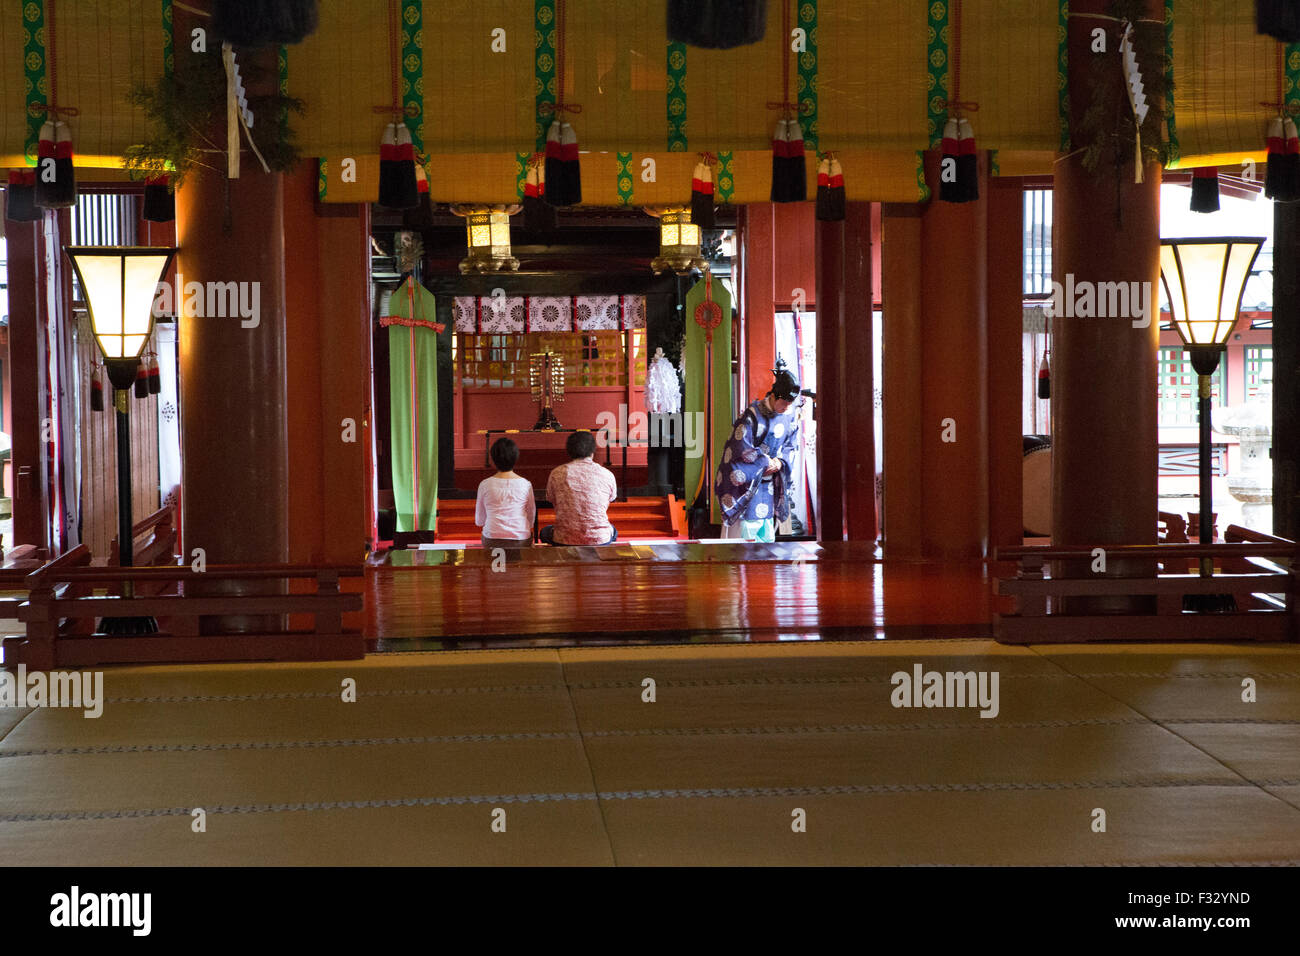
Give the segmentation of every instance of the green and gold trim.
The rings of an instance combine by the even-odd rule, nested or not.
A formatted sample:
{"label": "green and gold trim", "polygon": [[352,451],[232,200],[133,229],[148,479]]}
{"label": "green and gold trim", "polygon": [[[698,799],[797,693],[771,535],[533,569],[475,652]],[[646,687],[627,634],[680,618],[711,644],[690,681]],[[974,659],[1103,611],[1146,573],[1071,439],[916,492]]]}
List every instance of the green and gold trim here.
{"label": "green and gold trim", "polygon": [[734,176],[734,151],[726,151],[717,153],[718,164],[716,171],[716,192],[719,204],[726,205],[731,204],[735,189]]}
{"label": "green and gold trim", "polygon": [[616,186],[620,205],[625,206],[631,205],[633,200],[634,180],[632,169],[632,152],[617,152],[617,181]]}
{"label": "green and gold trim", "polygon": [[27,0],[22,4],[24,85],[27,111],[27,136],[25,146],[25,154],[28,165],[36,166],[40,131],[46,117],[45,113],[34,107],[48,102],[49,89],[46,71],[45,13],[43,0]]}
{"label": "green and gold trim", "polygon": [[798,24],[806,33],[806,50],[798,55],[798,77],[796,91],[796,100],[800,106],[800,120],[806,149],[816,151],[818,147],[818,106],[817,83],[818,66],[817,43],[817,25],[818,15],[817,0],[802,0],[798,7]]}
{"label": "green and gold trim", "polygon": [[554,106],[557,101],[558,88],[556,56],[557,46],[555,0],[535,0],[535,104],[536,108],[535,147],[538,152],[544,149],[547,133],[554,114],[543,110],[546,105]]}
{"label": "green and gold trim", "polygon": [[924,203],[930,200],[932,193],[926,180],[924,162],[924,151],[916,151],[916,174],[918,190],[918,202]]}
{"label": "green and gold trim", "polygon": [[402,0],[402,30],[400,39],[401,59],[401,87],[402,104],[406,110],[406,121],[416,153],[424,155],[423,43],[422,0]]}
{"label": "green and gold trim", "polygon": [[666,61],[667,78],[666,84],[667,148],[670,152],[685,152],[688,146],[687,127],[686,76],[687,66],[687,46],[683,43],[668,42],[667,46]]}
{"label": "green and gold trim", "polygon": [[163,36],[163,65],[165,75],[170,76],[174,73],[174,54],[173,25],[174,21],[172,0],[162,0],[161,4]]}
{"label": "green and gold trim", "polygon": [[327,197],[327,186],[328,182],[327,169],[327,160],[321,157],[318,161],[318,199],[323,202]]}
{"label": "green and gold trim", "polygon": [[927,72],[927,118],[928,140],[933,149],[940,144],[948,115],[947,102],[950,96],[949,61],[950,30],[949,25],[949,5],[947,0],[933,0],[928,8],[926,60]]}
{"label": "green and gold trim", "polygon": [[1061,152],[1069,152],[1071,143],[1070,120],[1070,108],[1068,84],[1068,45],[1069,5],[1068,0],[1060,0],[1058,11],[1058,52],[1057,63],[1058,105],[1060,136],[1059,148]]}
{"label": "green and gold trim", "polygon": [[1173,38],[1174,16],[1174,0],[1165,0],[1165,38],[1164,105],[1166,124],[1167,151],[1166,166],[1177,167],[1180,156],[1180,149],[1175,120],[1175,99],[1173,66],[1174,50]]}
{"label": "green and gold trim", "polygon": [[1289,113],[1300,112],[1300,43],[1286,44],[1284,54],[1283,101],[1286,105]]}
{"label": "green and gold trim", "polygon": [[524,198],[527,180],[528,161],[531,157],[532,153],[522,153],[516,152],[515,157],[516,193],[518,199],[522,200]]}

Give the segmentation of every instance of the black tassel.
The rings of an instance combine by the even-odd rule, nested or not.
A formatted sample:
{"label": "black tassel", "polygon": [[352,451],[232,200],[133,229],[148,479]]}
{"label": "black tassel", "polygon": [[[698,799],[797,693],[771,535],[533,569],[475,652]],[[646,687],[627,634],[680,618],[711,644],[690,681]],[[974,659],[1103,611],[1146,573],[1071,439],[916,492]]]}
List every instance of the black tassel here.
{"label": "black tassel", "polygon": [[148,394],[156,395],[161,393],[160,367],[156,355],[151,354],[146,367],[147,379],[147,388]]}
{"label": "black tassel", "polygon": [[1050,367],[1048,357],[1048,353],[1045,351],[1038,370],[1037,383],[1037,398],[1041,400],[1049,400],[1051,395],[1050,374]]}
{"label": "black tassel", "polygon": [[846,207],[842,168],[838,160],[828,154],[819,164],[816,206],[816,218],[821,221],[843,221],[846,217]]}
{"label": "black tassel", "polygon": [[169,176],[164,175],[155,177],[148,177],[145,181],[142,219],[154,222],[168,222],[175,219],[175,206],[174,195],[169,187]]}
{"label": "black tassel", "polygon": [[405,211],[403,215],[403,224],[405,228],[419,230],[431,229],[434,224],[432,204],[430,199],[428,180],[423,167],[418,161],[415,165],[415,171],[417,187],[417,205],[412,209]]}
{"label": "black tassel", "polygon": [[767,1],[763,0],[667,0],[667,31],[669,40],[707,49],[726,49],[762,41],[765,31]]}
{"label": "black tassel", "polygon": [[35,170],[9,170],[8,181],[5,192],[5,218],[11,221],[20,222],[37,221],[42,215],[35,203]]}
{"label": "black tassel", "polygon": [[217,38],[242,46],[255,48],[270,45],[299,43],[316,30],[318,23],[317,0],[214,0],[212,7],[212,31]]}
{"label": "black tassel", "polygon": [[807,199],[803,136],[801,128],[796,119],[778,120],[773,145],[772,184],[770,198],[772,202],[801,202]]}
{"label": "black tassel", "polygon": [[1293,0],[1256,0],[1256,16],[1257,32],[1269,36],[1286,43],[1300,42],[1300,6]]}
{"label": "black tassel", "polygon": [[544,154],[536,153],[529,159],[523,204],[524,228],[528,231],[536,233],[548,233],[557,229],[557,214],[555,208],[546,201],[546,185],[544,177]]}
{"label": "black tassel", "polygon": [[415,172],[414,151],[408,130],[404,123],[388,124],[385,131],[380,150],[379,204],[391,209],[409,209],[418,205],[418,189]]}
{"label": "black tassel", "polygon": [[1217,167],[1199,167],[1194,170],[1192,184],[1191,211],[1202,213],[1211,213],[1219,211],[1220,207],[1219,181]]}
{"label": "black tassel", "polygon": [[72,157],[72,145],[67,123],[47,121],[42,128],[38,149],[38,158],[35,199],[37,205],[46,208],[69,208],[76,204],[76,183]]}
{"label": "black tassel", "polygon": [[147,398],[149,391],[147,370],[143,364],[138,364],[136,370],[136,376],[134,382],[134,393],[135,397],[140,399]]}
{"label": "black tassel", "polygon": [[716,224],[714,201],[714,184],[710,164],[702,159],[696,166],[692,182],[691,211],[691,221],[702,229],[714,229]]}
{"label": "black tassel", "polygon": [[549,129],[546,144],[544,174],[546,186],[544,197],[546,202],[555,207],[567,207],[581,202],[581,176],[578,146],[575,132],[570,124],[556,119]]}

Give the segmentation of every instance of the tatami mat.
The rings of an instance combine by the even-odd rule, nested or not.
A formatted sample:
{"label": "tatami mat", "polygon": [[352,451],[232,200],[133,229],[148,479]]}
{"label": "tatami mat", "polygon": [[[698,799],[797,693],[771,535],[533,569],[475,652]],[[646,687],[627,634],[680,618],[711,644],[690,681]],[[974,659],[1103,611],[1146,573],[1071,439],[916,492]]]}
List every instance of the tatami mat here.
{"label": "tatami mat", "polygon": [[[1006,647],[985,641],[943,641],[540,649],[391,655],[344,663],[117,668],[104,672],[104,716],[86,720],[79,711],[0,709],[0,857],[17,864],[433,864],[1124,863],[1300,861],[1300,651],[1270,646]],[[998,716],[981,719],[978,707],[893,707],[890,676],[924,670],[998,672]],[[1259,703],[1241,702],[1242,677],[1255,676]],[[190,813],[207,811],[207,833],[193,833]],[[807,812],[807,832],[790,830],[795,807]],[[1108,814],[1105,834],[1090,827],[1096,807]],[[491,830],[495,808],[505,810],[506,833]],[[340,696],[347,679],[357,682],[355,704]],[[644,701],[646,677],[654,679],[655,702]]]}

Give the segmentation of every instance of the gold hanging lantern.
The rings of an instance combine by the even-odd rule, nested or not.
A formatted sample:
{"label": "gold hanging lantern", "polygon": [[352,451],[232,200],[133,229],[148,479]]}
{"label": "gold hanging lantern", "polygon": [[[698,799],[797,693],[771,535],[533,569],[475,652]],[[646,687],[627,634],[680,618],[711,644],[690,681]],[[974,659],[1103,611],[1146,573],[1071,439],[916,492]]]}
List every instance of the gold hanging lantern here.
{"label": "gold hanging lantern", "polygon": [[510,216],[521,209],[521,205],[477,205],[453,204],[450,211],[466,219],[468,255],[459,265],[461,274],[518,271],[520,261],[511,254],[510,225]]}
{"label": "gold hanging lantern", "polygon": [[653,271],[658,274],[670,269],[680,275],[687,275],[694,271],[704,271],[705,263],[701,255],[701,228],[691,222],[690,207],[681,205],[667,206],[647,206],[645,212],[660,219],[660,254],[651,263]]}

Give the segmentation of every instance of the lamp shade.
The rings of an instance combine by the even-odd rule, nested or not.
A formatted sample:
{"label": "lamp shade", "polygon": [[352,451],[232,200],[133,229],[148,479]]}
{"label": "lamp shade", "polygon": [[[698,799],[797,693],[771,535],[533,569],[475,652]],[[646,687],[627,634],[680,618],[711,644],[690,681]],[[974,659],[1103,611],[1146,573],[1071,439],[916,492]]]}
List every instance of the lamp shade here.
{"label": "lamp shade", "polygon": [[1226,345],[1236,324],[1245,284],[1265,239],[1256,237],[1175,239],[1162,241],[1160,257],[1161,277],[1170,306],[1174,326],[1187,347],[1214,347]]}
{"label": "lamp shade", "polygon": [[154,301],[158,286],[174,254],[174,249],[163,247],[129,247],[84,246],[65,248],[84,294],[94,336],[106,362],[123,361],[134,362],[142,352],[152,330]]}
{"label": "lamp shade", "polygon": [[512,255],[510,233],[510,216],[522,208],[517,205],[483,205],[453,204],[450,210],[466,220],[468,255],[460,264],[460,271],[465,274],[507,271],[516,271],[519,266],[518,259]]}

